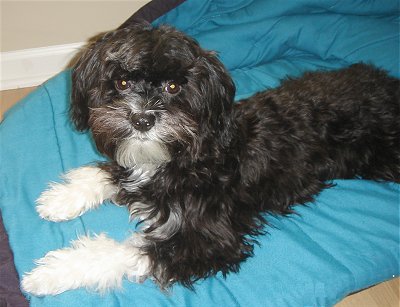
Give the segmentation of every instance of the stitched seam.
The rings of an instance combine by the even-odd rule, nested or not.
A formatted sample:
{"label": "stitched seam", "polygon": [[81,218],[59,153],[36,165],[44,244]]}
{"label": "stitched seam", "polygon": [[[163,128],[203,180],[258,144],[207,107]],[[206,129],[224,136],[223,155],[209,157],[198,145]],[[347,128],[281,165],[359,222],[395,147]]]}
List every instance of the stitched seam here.
{"label": "stitched seam", "polygon": [[43,87],[49,99],[49,103],[52,111],[52,121],[53,127],[56,143],[58,150],[58,154],[59,154],[62,171],[65,172],[65,166],[63,157],[61,152],[61,148],[59,140],[59,138],[56,127],[55,112],[55,110],[52,101],[51,96],[48,90],[46,85],[44,83]]}

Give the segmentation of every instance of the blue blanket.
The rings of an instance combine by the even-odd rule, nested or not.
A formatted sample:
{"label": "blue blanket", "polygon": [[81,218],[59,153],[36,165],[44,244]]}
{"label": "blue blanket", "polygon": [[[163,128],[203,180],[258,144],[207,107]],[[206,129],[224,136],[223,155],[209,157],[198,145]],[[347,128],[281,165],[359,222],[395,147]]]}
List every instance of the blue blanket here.
{"label": "blue blanket", "polygon": [[[123,289],[102,296],[83,290],[70,291],[54,297],[29,297],[31,306],[303,306],[331,306],[350,293],[399,275],[399,185],[359,180],[337,180],[334,187],[323,191],[315,203],[296,207],[297,214],[285,218],[266,216],[273,226],[267,229],[268,234],[259,238],[260,246],[255,247],[255,256],[244,263],[239,274],[231,274],[225,279],[220,275],[196,283],[194,292],[177,285],[167,294],[162,292],[150,281],[140,284],[124,282]],[[237,87],[237,99],[246,97],[260,90],[277,86],[282,78],[301,74],[304,70],[335,69],[359,61],[370,62],[387,70],[399,78],[399,13],[397,0],[355,1],[288,0],[282,1],[252,0],[189,0],[155,21],[154,24],[168,23],[174,25],[197,39],[204,48],[218,51],[221,59],[231,72]],[[104,232],[117,240],[124,240],[135,227],[135,223],[130,223],[126,209],[107,204],[72,221],[56,223],[41,220],[35,210],[35,200],[50,181],[58,181],[60,175],[69,169],[103,159],[96,150],[89,134],[75,131],[67,115],[70,91],[70,71],[65,71],[47,82],[9,111],[1,125],[0,207],[15,259],[17,270],[20,276],[34,267],[34,260],[44,256],[48,251],[68,246],[78,235]]]}

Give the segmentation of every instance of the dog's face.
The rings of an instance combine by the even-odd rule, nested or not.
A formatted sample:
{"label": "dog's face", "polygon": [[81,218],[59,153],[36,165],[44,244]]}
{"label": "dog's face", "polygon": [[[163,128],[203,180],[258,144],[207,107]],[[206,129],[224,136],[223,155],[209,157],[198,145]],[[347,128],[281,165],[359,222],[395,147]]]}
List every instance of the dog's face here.
{"label": "dog's face", "polygon": [[129,28],[120,29],[106,34],[88,47],[75,66],[72,73],[72,97],[71,114],[76,127],[80,130],[90,128],[99,150],[125,167],[140,163],[157,163],[171,159],[171,155],[181,151],[188,151],[194,156],[208,136],[226,128],[225,119],[229,117],[235,90],[232,80],[213,52],[203,51],[195,41],[176,30],[169,27],[154,28],[140,25]]}

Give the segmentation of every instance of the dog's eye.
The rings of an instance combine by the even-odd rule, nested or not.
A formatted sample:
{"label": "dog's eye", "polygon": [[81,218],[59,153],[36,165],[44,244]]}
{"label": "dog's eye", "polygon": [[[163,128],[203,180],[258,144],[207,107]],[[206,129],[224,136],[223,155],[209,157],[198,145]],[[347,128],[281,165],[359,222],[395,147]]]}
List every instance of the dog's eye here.
{"label": "dog's eye", "polygon": [[177,94],[180,90],[181,88],[179,84],[175,82],[169,82],[165,85],[164,90],[164,91],[170,94]]}
{"label": "dog's eye", "polygon": [[121,91],[128,89],[131,85],[131,82],[127,80],[123,80],[124,79],[120,80],[116,80],[114,84],[115,84],[116,89],[120,90]]}

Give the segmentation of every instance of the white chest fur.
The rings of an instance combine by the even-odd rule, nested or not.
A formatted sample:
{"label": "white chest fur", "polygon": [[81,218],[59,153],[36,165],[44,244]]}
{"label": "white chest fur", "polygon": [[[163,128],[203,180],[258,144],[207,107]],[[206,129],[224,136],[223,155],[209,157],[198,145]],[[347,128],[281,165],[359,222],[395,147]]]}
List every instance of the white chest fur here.
{"label": "white chest fur", "polygon": [[168,151],[165,145],[159,142],[150,140],[141,140],[134,138],[125,140],[118,146],[115,157],[116,162],[121,166],[128,168],[134,167],[137,165],[158,165],[162,163],[170,160],[170,156]]}

